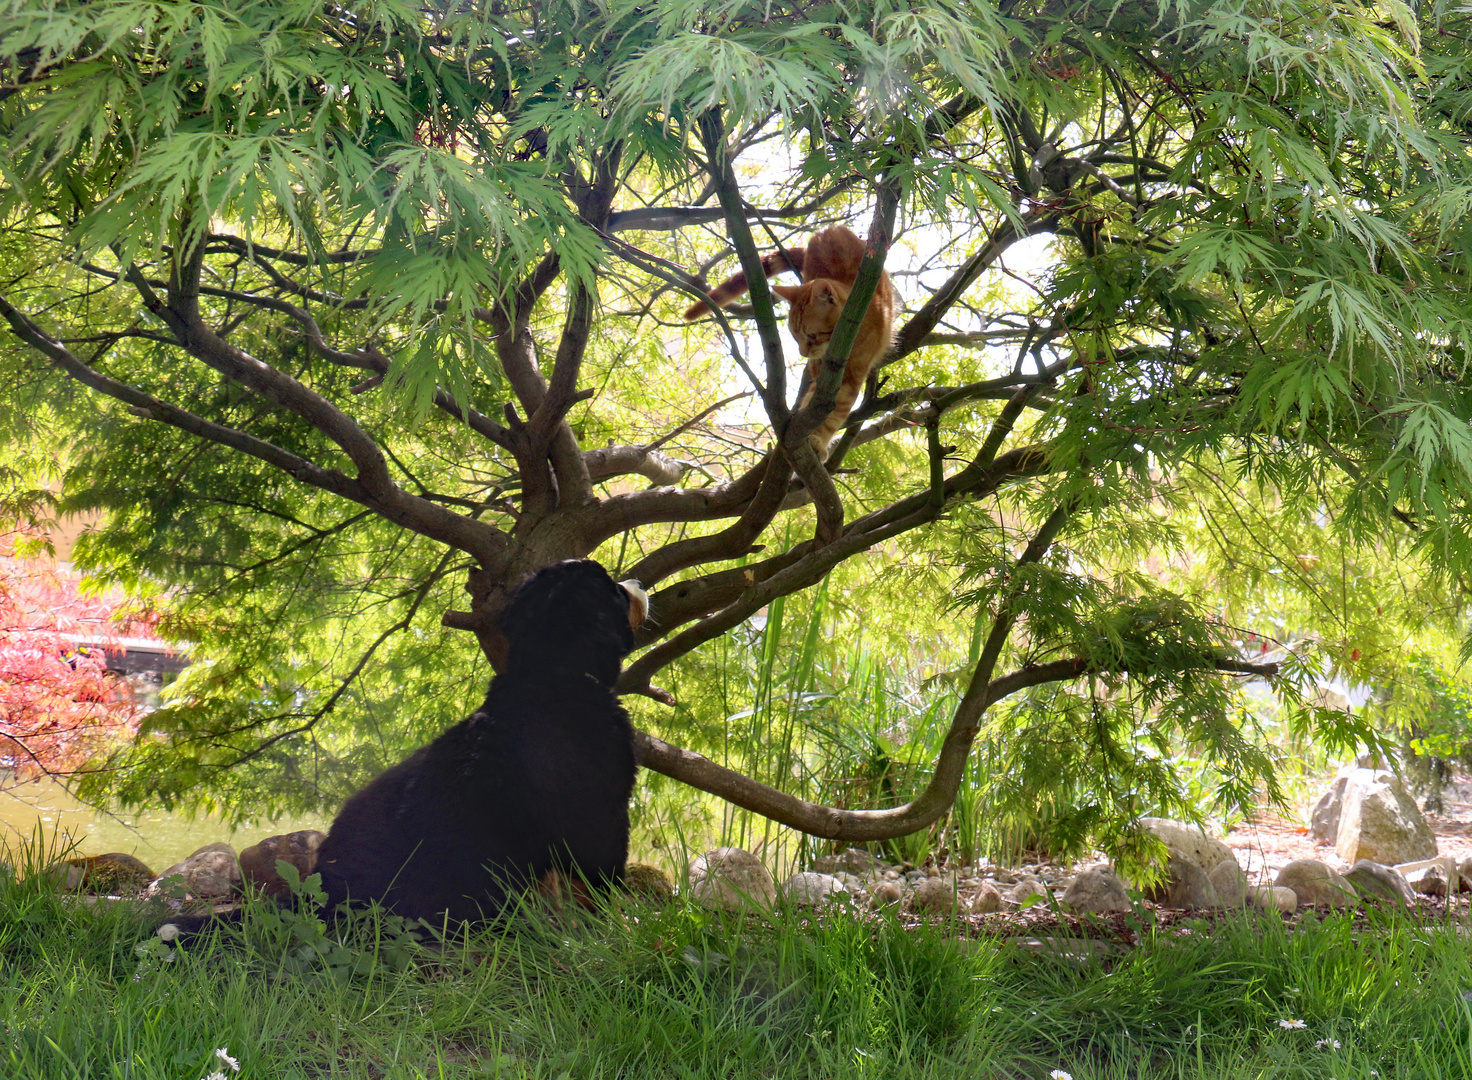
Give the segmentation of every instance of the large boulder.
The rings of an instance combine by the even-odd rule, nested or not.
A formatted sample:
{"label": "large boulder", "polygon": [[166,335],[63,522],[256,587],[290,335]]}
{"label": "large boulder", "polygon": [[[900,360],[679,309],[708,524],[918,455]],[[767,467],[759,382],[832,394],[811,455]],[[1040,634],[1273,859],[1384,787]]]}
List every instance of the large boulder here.
{"label": "large boulder", "polygon": [[771,874],[756,856],[739,848],[723,847],[697,857],[690,866],[690,895],[703,906],[737,911],[745,906],[771,907],[776,899],[776,886]]}
{"label": "large boulder", "polygon": [[1260,886],[1253,886],[1249,893],[1249,899],[1263,909],[1287,914],[1296,911],[1298,900],[1294,888],[1283,886]]}
{"label": "large boulder", "polygon": [[1347,775],[1342,771],[1335,778],[1331,786],[1320,798],[1312,810],[1310,824],[1311,835],[1319,843],[1332,844],[1336,843],[1342,806],[1343,794],[1348,781]]}
{"label": "large boulder", "polygon": [[1369,860],[1360,860],[1343,876],[1351,883],[1362,898],[1371,898],[1409,906],[1415,904],[1415,895],[1405,877],[1398,869]]}
{"label": "large boulder", "polygon": [[1174,909],[1209,909],[1223,906],[1222,901],[1212,883],[1208,871],[1204,870],[1195,860],[1177,855],[1173,852],[1168,860],[1163,879],[1145,892],[1149,900],[1162,907]]}
{"label": "large boulder", "polygon": [[1280,870],[1274,883],[1276,888],[1287,888],[1293,891],[1299,905],[1324,905],[1340,908],[1349,907],[1358,895],[1348,880],[1321,861],[1308,859],[1292,861]]}
{"label": "large boulder", "polygon": [[1404,876],[1412,892],[1432,896],[1447,896],[1458,891],[1460,871],[1456,860],[1445,857],[1424,859],[1398,865],[1394,869]]}
{"label": "large boulder", "polygon": [[205,845],[180,862],[166,869],[148,888],[149,895],[154,895],[168,887],[171,878],[179,878],[185,892],[196,898],[214,900],[230,897],[239,889],[242,880],[237,856],[232,846],[222,841]]}
{"label": "large boulder", "polygon": [[1131,910],[1130,898],[1124,885],[1116,876],[1103,867],[1088,867],[1079,873],[1060,899],[1061,906],[1080,913],[1090,912],[1097,913],[1123,912]]}
{"label": "large boulder", "polygon": [[1220,863],[1207,875],[1221,905],[1232,907],[1241,907],[1245,905],[1250,882],[1247,875],[1235,858]]}
{"label": "large boulder", "polygon": [[1366,859],[1386,865],[1394,865],[1431,858],[1437,854],[1435,836],[1423,815],[1396,775],[1384,770],[1355,769],[1346,774],[1336,837],[1336,852],[1343,861],[1351,863]]}
{"label": "large boulder", "polygon": [[294,866],[303,880],[314,872],[318,848],[327,835],[321,831],[308,829],[269,837],[241,851],[238,860],[241,880],[255,886],[268,896],[279,896],[289,891],[288,883],[279,874],[276,867],[277,860],[282,860]]}
{"label": "large boulder", "polygon": [[1028,877],[1018,882],[1009,890],[1006,899],[1020,906],[1031,906],[1038,903],[1046,905],[1050,895],[1048,889],[1036,878]]}
{"label": "large boulder", "polygon": [[1140,820],[1140,825],[1163,842],[1169,854],[1162,880],[1146,892],[1147,898],[1161,906],[1173,908],[1213,908],[1233,901],[1233,896],[1222,898],[1212,884],[1211,877],[1225,863],[1236,864],[1235,854],[1225,843],[1209,836],[1197,826],[1165,818],[1145,817]]}
{"label": "large boulder", "polygon": [[1231,849],[1222,841],[1209,837],[1197,826],[1164,818],[1146,817],[1140,819],[1139,824],[1163,842],[1171,856],[1195,864],[1205,875],[1209,875],[1222,861],[1236,858]]}
{"label": "large boulder", "polygon": [[820,906],[840,897],[848,897],[848,889],[845,883],[831,874],[808,871],[794,874],[781,886],[781,894],[784,899],[794,904]]}

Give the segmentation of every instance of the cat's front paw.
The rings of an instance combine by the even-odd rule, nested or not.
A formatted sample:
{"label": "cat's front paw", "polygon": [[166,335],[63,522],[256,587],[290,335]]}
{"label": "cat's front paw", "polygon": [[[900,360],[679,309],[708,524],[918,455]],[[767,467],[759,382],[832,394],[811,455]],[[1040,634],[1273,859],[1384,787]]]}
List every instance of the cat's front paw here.
{"label": "cat's front paw", "polygon": [[821,432],[814,432],[809,437],[809,441],[815,453],[820,464],[825,463],[828,457],[829,449],[832,436]]}

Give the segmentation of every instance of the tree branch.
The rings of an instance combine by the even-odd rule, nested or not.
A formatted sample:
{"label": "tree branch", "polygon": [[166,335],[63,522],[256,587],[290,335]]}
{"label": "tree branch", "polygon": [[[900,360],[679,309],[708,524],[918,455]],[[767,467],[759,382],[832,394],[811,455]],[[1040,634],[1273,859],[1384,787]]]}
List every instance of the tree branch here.
{"label": "tree branch", "polygon": [[876,367],[887,366],[918,349],[939,323],[941,319],[983,272],[991,266],[1011,246],[1022,239],[1043,233],[1056,231],[1060,218],[1058,212],[1048,211],[1025,217],[1021,229],[1009,218],[994,230],[986,243],[972,256],[959,266],[897,333],[894,346]]}
{"label": "tree branch", "polygon": [[615,446],[584,452],[583,456],[591,481],[596,483],[624,475],[635,474],[645,476],[653,485],[668,486],[676,485],[691,468],[691,463],[671,458],[648,447],[636,446]]}
{"label": "tree branch", "polygon": [[[952,722],[953,733],[966,708],[971,737],[962,742],[948,737],[937,760],[931,783],[918,797],[903,806],[884,810],[844,810],[805,800],[772,787],[642,731],[634,732],[641,765],[812,836],[854,843],[902,837],[928,826],[949,810],[959,789],[972,739],[985,709],[1022,689],[1109,671],[1090,667],[1086,659],[1078,658],[1025,667],[990,681],[969,707],[964,700]],[[1210,668],[1228,673],[1270,677],[1277,673],[1277,664],[1258,665],[1219,659]]]}
{"label": "tree branch", "polygon": [[703,563],[735,558],[749,551],[752,544],[780,510],[786,494],[791,471],[785,459],[773,451],[766,456],[760,486],[737,520],[720,532],[707,536],[690,538],[665,545],[636,563],[629,573],[647,588],[676,572]]}
{"label": "tree branch", "polygon": [[[725,214],[723,207],[683,206],[645,207],[610,213],[606,231],[672,231],[690,225],[710,224],[722,220]],[[855,185],[861,179],[855,175],[832,185],[807,202],[778,208],[764,208],[748,205],[746,215],[752,220],[807,218],[840,194]]]}
{"label": "tree branch", "polygon": [[264,461],[303,482],[362,504],[372,506],[372,501],[357,482],[334,470],[329,470],[256,436],[204,419],[97,371],[80,360],[58,340],[48,334],[0,294],[0,317],[4,317],[17,337],[47,357],[65,374],[86,386],[127,405],[136,415],[161,422]]}
{"label": "tree branch", "polygon": [[257,255],[305,267],[311,267],[326,264],[342,264],[355,262],[374,257],[380,253],[375,249],[352,250],[347,249],[315,255],[292,252],[253,242],[247,238],[226,234],[210,234],[209,241],[222,243],[231,249],[247,256]]}
{"label": "tree branch", "polygon": [[706,151],[708,166],[725,218],[728,233],[748,282],[748,290],[765,359],[766,375],[762,389],[764,404],[773,433],[785,431],[789,413],[786,397],[786,370],[771,289],[767,282],[760,254],[745,215],[745,209],[726,144],[719,106],[699,114],[698,125],[701,139]]}
{"label": "tree branch", "polygon": [[[52,360],[61,370],[91,388],[130,405],[142,414],[264,460],[302,481],[360,503],[404,527],[468,553],[483,562],[499,557],[507,540],[498,530],[406,493],[391,483],[378,448],[345,414],[289,377],[222,341],[197,322],[191,324],[170,309],[170,313],[188,338],[189,351],[212,367],[302,417],[341,446],[350,446],[365,457],[368,467],[355,479],[322,467],[256,437],[204,419],[93,370],[0,295],[0,312],[17,336]],[[375,474],[372,467],[374,455],[383,467]]]}

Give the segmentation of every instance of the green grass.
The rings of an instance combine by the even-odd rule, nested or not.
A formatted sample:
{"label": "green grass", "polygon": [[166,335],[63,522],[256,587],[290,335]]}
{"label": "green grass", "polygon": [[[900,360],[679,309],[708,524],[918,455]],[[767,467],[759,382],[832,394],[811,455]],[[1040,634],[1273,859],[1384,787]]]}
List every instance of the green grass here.
{"label": "green grass", "polygon": [[[1272,919],[1237,918],[1185,937],[1147,936],[1141,947],[1079,967],[988,940],[960,942],[942,930],[837,913],[819,920],[720,916],[676,904],[661,912],[641,907],[556,922],[523,921],[510,933],[477,932],[436,947],[405,949],[391,922],[368,920],[320,939],[316,922],[262,919],[203,941],[167,962],[134,911],[78,905],[25,882],[0,881],[0,1075],[12,1080],[198,1080],[222,1066],[213,1053],[222,1046],[241,1061],[240,1078],[714,1078],[718,1077],[1041,1078],[1060,1068],[1079,1080],[1148,1077],[1414,1078],[1472,1076],[1472,943],[1462,926],[1391,918],[1365,929],[1337,916],[1291,929]],[[1304,1030],[1283,1030],[1284,1019],[1305,1021]],[[1315,1047],[1316,1040],[1340,1040],[1340,1049]]]}

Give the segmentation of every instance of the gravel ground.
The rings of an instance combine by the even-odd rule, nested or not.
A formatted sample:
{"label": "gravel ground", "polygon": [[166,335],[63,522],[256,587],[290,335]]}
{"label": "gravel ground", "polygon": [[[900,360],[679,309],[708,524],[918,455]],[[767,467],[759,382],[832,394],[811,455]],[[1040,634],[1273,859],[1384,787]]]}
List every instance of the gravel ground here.
{"label": "gravel ground", "polygon": [[[1332,843],[1317,843],[1306,826],[1266,813],[1253,822],[1237,825],[1224,839],[1255,883],[1270,884],[1279,869],[1295,859],[1317,859],[1342,872],[1350,866],[1337,856]],[[1444,813],[1428,814],[1427,818],[1436,836],[1439,855],[1455,858],[1459,863],[1472,856],[1472,776],[1460,776],[1444,791]]]}

